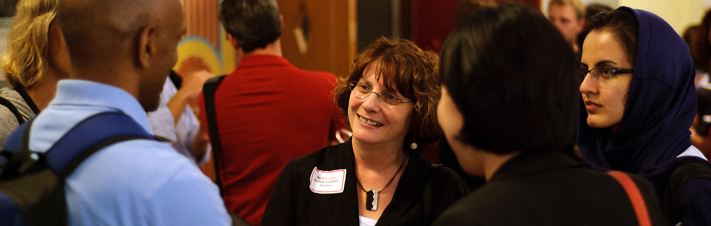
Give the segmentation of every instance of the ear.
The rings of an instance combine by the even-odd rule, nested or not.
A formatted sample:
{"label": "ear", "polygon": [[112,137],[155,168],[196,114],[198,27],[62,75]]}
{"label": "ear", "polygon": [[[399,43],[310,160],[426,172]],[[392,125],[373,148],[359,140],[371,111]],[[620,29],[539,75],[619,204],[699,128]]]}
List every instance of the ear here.
{"label": "ear", "polygon": [[585,28],[586,20],[583,18],[582,17],[579,21],[579,25],[577,29],[577,33],[583,32],[581,31]]}
{"label": "ear", "polygon": [[137,54],[138,64],[139,67],[146,68],[150,67],[153,59],[156,55],[156,51],[157,51],[156,47],[157,42],[156,37],[155,30],[152,26],[148,26],[141,29],[139,33],[139,42]]}
{"label": "ear", "polygon": [[67,47],[65,41],[64,37],[59,27],[58,22],[54,21],[50,23],[48,35],[48,60],[52,66],[58,79],[68,78],[71,71],[71,64]]}
{"label": "ear", "polygon": [[240,47],[238,41],[232,36],[228,32],[227,36],[229,41],[233,46],[236,49],[240,49]]}

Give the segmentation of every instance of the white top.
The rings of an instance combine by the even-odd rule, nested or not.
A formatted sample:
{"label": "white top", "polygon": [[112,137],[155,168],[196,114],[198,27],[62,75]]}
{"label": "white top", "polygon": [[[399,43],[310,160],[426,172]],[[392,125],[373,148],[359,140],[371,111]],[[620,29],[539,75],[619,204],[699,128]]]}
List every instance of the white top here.
{"label": "white top", "polygon": [[361,216],[359,215],[360,226],[374,226],[377,222],[377,220],[368,218],[363,216]]}
{"label": "white top", "polygon": [[681,157],[692,156],[696,157],[701,158],[708,161],[708,160],[697,148],[692,145],[684,151],[684,152],[677,156],[677,158]]}

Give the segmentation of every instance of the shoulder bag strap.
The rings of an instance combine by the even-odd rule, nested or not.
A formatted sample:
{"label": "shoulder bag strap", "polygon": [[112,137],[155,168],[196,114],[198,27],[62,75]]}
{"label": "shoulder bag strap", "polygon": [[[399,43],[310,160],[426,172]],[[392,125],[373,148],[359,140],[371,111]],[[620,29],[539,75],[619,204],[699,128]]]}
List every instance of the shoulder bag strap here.
{"label": "shoulder bag strap", "polygon": [[20,113],[14,104],[13,104],[8,100],[2,97],[0,97],[0,105],[2,105],[9,109],[14,115],[16,118],[18,122],[18,124],[21,124],[25,122],[25,121]]}
{"label": "shoulder bag strap", "polygon": [[215,181],[220,191],[221,197],[223,193],[221,179],[219,173],[218,158],[220,158],[222,150],[221,149],[217,124],[214,95],[218,87],[222,81],[226,76],[222,75],[208,79],[203,86],[203,92],[205,108],[211,146],[212,147],[213,161],[214,166],[215,170]]}
{"label": "shoulder bag strap", "polygon": [[626,174],[622,172],[618,171],[608,171],[607,174],[611,176],[619,182],[624,189],[631,202],[633,207],[640,226],[651,226],[651,220],[643,197],[634,181]]}

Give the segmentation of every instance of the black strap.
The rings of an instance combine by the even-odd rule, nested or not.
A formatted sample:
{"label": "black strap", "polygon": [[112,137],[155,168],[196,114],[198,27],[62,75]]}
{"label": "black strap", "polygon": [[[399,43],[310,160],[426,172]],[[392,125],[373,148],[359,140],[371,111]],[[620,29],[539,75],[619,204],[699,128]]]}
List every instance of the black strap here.
{"label": "black strap", "polygon": [[25,121],[20,113],[14,104],[13,104],[8,100],[2,97],[0,97],[0,105],[2,105],[9,109],[15,116],[18,122],[18,124],[21,124],[25,122]]}
{"label": "black strap", "polygon": [[21,141],[19,150],[15,152],[10,151],[3,150],[4,154],[10,153],[14,153],[9,156],[7,163],[2,167],[2,172],[0,172],[0,177],[4,178],[8,178],[15,175],[19,173],[21,167],[27,158],[32,154],[29,150],[28,146],[30,130],[31,126],[34,121],[34,118],[27,123],[22,125],[14,132],[9,136],[7,141],[6,146],[13,146],[13,144],[18,144],[14,140],[18,133],[22,133]]}
{"label": "black strap", "polygon": [[220,194],[223,194],[222,184],[219,172],[218,159],[221,155],[221,148],[216,117],[215,102],[214,96],[216,91],[220,84],[226,76],[222,75],[208,79],[203,86],[203,92],[205,108],[205,112],[207,120],[210,140],[212,148],[213,160],[215,171],[216,178],[215,182],[220,190]]}
{"label": "black strap", "polygon": [[19,93],[27,105],[28,105],[35,115],[38,115],[40,112],[39,108],[36,105],[32,99],[27,92],[23,89],[19,88],[15,88],[14,90]]}
{"label": "black strap", "polygon": [[432,213],[434,211],[432,203],[433,196],[432,191],[432,181],[436,171],[442,165],[438,164],[433,164],[430,168],[426,173],[425,183],[423,193],[424,216],[424,221],[426,225],[429,225],[433,219],[431,219]]}
{"label": "black strap", "polygon": [[690,181],[697,179],[711,179],[711,165],[705,160],[698,158],[690,158],[685,160],[674,170],[669,178],[666,188],[662,196],[662,208],[666,218],[670,226],[680,222],[680,212],[678,204],[679,195],[684,185]]}
{"label": "black strap", "polygon": [[173,84],[176,88],[176,90],[180,89],[182,86],[182,77],[175,72],[176,71],[171,70],[169,76],[169,78]]}

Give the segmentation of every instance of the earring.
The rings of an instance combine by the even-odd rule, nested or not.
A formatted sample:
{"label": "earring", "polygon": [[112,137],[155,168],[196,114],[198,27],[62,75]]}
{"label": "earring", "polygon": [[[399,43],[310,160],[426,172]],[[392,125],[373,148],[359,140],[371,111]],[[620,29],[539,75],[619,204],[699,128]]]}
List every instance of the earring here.
{"label": "earring", "polygon": [[417,149],[418,146],[417,143],[416,143],[414,138],[413,137],[413,141],[410,146],[412,150],[413,148],[413,150]]}

